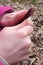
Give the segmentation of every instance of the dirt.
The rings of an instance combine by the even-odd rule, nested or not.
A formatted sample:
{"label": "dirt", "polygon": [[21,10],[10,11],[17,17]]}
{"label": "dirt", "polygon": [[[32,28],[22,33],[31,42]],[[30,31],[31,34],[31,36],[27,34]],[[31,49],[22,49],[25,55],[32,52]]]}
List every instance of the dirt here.
{"label": "dirt", "polygon": [[15,7],[15,11],[16,11],[20,10],[25,9],[29,10],[29,8],[34,6],[35,7],[36,9],[36,10],[32,17],[32,20],[34,24],[33,28],[34,26],[34,31],[31,36],[31,39],[33,43],[32,49],[30,54],[29,55],[28,60],[22,62],[17,64],[18,65],[43,65],[43,0],[36,0],[37,2],[37,4],[35,6],[33,5],[31,1],[31,0],[23,2],[22,1],[22,0],[18,2],[13,2],[9,0],[9,2],[3,2],[2,0],[1,4],[5,5],[9,5],[13,7],[14,9]]}

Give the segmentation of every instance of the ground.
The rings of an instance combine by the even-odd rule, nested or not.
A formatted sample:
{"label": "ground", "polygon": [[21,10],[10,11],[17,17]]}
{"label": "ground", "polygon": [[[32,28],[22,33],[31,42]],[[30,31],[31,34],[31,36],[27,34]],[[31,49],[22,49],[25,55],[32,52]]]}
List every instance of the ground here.
{"label": "ground", "polygon": [[19,65],[43,65],[43,0],[36,0],[36,2],[38,2],[33,5],[31,1],[33,0],[29,0],[27,1],[25,0],[25,3],[23,0],[19,0],[19,3],[18,1],[16,2],[11,2],[10,0],[8,1],[4,0],[7,2],[3,2],[3,0],[0,2],[0,4],[7,5],[9,5],[13,7],[14,9],[15,7],[15,11],[21,10],[24,9],[30,10],[28,9],[33,6],[37,9],[36,10],[32,17],[32,20],[34,24],[33,28],[34,26],[34,31],[31,36],[31,39],[33,43],[32,49],[30,55],[29,53],[28,61],[24,61],[20,63],[16,64]]}

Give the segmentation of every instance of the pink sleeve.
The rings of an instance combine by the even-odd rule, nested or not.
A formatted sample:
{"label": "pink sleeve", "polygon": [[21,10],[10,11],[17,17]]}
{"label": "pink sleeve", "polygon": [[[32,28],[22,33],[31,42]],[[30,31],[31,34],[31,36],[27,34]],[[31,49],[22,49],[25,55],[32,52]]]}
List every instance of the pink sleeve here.
{"label": "pink sleeve", "polygon": [[0,16],[4,14],[5,13],[10,13],[14,11],[14,9],[9,6],[6,6],[0,5]]}
{"label": "pink sleeve", "polygon": [[5,59],[0,56],[0,65],[9,65],[6,61]]}
{"label": "pink sleeve", "polygon": [[0,65],[3,65],[2,61],[1,63],[0,61]]}

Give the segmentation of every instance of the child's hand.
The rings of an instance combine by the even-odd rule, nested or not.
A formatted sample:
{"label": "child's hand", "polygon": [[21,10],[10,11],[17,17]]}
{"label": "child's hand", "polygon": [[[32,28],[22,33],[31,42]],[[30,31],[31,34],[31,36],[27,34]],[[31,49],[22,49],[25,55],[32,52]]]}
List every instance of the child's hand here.
{"label": "child's hand", "polygon": [[[17,23],[21,23],[19,21],[24,17],[27,12],[27,10],[23,10],[19,11],[11,13],[4,14],[1,18],[0,24],[3,28],[5,26],[9,26],[16,25]],[[32,25],[32,22],[31,23]]]}
{"label": "child's hand", "polygon": [[[30,48],[32,44],[30,37],[30,33],[31,34],[33,30],[32,23],[31,19],[28,20],[30,21],[26,20],[20,24],[15,26],[9,27],[5,27],[1,30],[0,35],[0,55],[4,58],[5,58],[6,61],[10,64],[16,63],[27,59],[28,57],[29,51],[30,53]],[[20,17],[18,17],[17,19],[18,21]],[[15,20],[16,23],[16,18],[14,18]],[[10,25],[10,24],[9,23],[9,25]]]}

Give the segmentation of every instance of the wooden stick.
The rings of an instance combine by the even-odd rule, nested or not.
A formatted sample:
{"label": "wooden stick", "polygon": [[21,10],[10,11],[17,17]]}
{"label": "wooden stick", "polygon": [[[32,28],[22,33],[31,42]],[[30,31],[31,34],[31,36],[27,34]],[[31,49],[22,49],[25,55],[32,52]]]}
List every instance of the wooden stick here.
{"label": "wooden stick", "polygon": [[29,17],[32,16],[35,10],[35,8],[30,8],[26,14],[20,21],[18,24],[19,24],[25,20]]}

